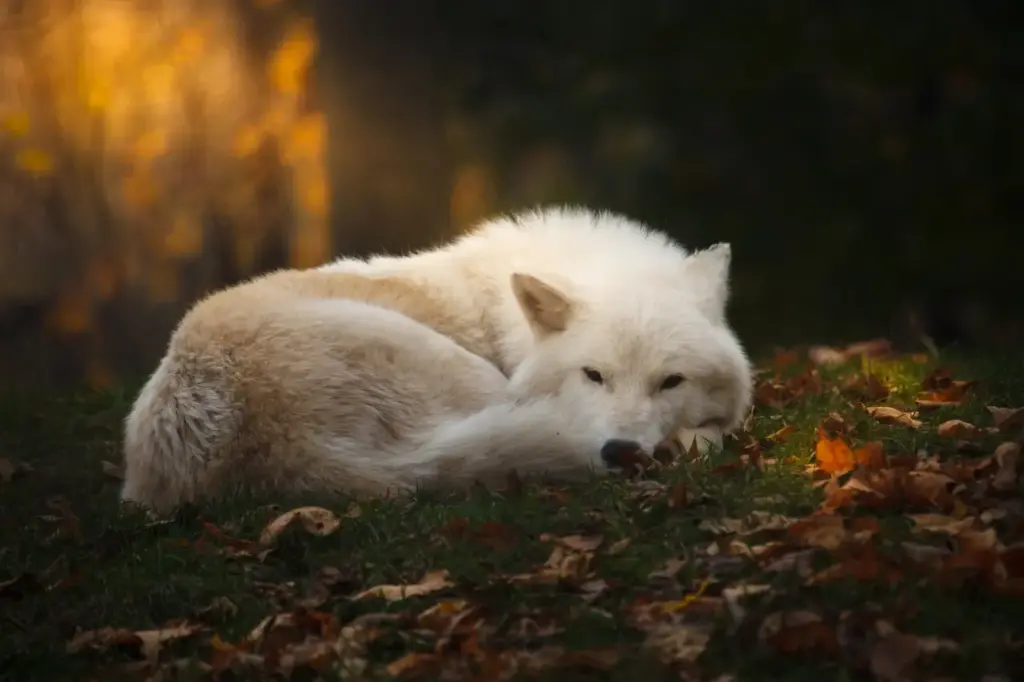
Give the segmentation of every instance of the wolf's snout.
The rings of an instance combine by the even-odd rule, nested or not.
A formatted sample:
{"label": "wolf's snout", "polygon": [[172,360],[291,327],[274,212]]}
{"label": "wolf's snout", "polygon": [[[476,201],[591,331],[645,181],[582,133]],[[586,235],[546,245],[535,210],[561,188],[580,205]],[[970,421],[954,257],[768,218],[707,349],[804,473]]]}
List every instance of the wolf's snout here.
{"label": "wolf's snout", "polygon": [[624,460],[628,461],[629,456],[635,453],[642,451],[641,445],[635,441],[619,439],[610,439],[604,443],[601,449],[601,457],[607,466],[612,467],[618,467],[622,466]]}

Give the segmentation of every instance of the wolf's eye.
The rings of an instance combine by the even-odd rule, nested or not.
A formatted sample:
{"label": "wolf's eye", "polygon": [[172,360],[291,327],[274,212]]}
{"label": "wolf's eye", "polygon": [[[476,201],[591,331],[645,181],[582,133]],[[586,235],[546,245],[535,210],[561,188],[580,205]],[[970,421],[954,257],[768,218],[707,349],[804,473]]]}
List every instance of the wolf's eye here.
{"label": "wolf's eye", "polygon": [[682,374],[671,374],[666,377],[658,389],[663,391],[672,389],[682,384],[685,378]]}
{"label": "wolf's eye", "polygon": [[584,367],[582,370],[586,377],[591,381],[598,384],[603,384],[604,379],[600,372],[592,368]]}

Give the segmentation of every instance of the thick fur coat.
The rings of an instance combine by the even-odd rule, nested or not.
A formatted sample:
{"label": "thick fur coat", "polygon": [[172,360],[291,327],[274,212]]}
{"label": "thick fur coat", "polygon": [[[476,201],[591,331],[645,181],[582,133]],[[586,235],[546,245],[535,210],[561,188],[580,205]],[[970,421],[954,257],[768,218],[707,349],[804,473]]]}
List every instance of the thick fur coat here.
{"label": "thick fur coat", "polygon": [[136,400],[125,426],[126,477],[121,497],[159,511],[240,490],[323,491],[376,494],[422,487],[456,487],[503,478],[509,471],[571,478],[605,470],[610,450],[624,445],[650,449],[680,430],[716,441],[740,422],[750,404],[751,370],[743,349],[725,320],[730,249],[723,244],[691,254],[665,236],[619,215],[576,209],[551,209],[498,218],[445,246],[406,256],[339,260],[316,269],[276,271],[215,293],[194,305],[173,333],[165,355]]}

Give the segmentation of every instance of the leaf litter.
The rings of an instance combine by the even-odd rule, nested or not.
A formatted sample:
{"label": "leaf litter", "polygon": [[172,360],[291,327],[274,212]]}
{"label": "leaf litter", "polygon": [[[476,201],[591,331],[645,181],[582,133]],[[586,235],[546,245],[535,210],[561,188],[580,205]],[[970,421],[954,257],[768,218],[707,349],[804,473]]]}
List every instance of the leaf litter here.
{"label": "leaf litter", "polygon": [[[128,651],[138,671],[176,670],[185,660],[175,653],[180,642],[200,647],[188,655],[204,678],[292,675],[301,670],[355,679],[384,675],[396,679],[499,680],[554,671],[611,670],[636,656],[647,657],[687,680],[742,679],[705,656],[715,643],[731,639],[760,651],[850,666],[876,680],[937,680],[964,647],[953,639],[913,631],[914,605],[875,597],[838,610],[823,594],[829,585],[887,585],[894,595],[925,585],[947,590],[974,590],[999,598],[1024,599],[1024,520],[1020,458],[1024,408],[987,405],[988,422],[947,411],[981,399],[985,387],[942,368],[928,374],[914,393],[891,388],[883,367],[863,362],[860,371],[835,380],[831,369],[858,357],[882,361],[892,354],[885,344],[875,342],[843,349],[816,349],[809,368],[790,358],[761,373],[755,389],[755,409],[732,440],[733,459],[709,461],[700,453],[670,450],[667,458],[629,452],[622,463],[621,500],[636,527],[610,527],[601,508],[586,511],[587,526],[574,533],[530,533],[514,524],[455,516],[432,532],[430,542],[513,556],[526,546],[545,550],[510,572],[494,565],[486,581],[466,581],[458,570],[428,565],[400,570],[409,580],[366,585],[345,571],[325,565],[311,576],[317,596],[303,598],[293,582],[262,583],[262,599],[276,607],[239,638],[227,638],[217,627],[241,615],[237,602],[225,595],[209,600],[188,617],[146,629],[110,627],[74,632],[65,648],[73,657]],[[285,535],[344,545],[346,519],[368,519],[361,506],[339,513],[324,507],[300,507],[275,515],[254,540],[207,520],[199,523],[199,537],[184,546],[252,566],[285,561],[297,547],[283,542]],[[712,512],[720,502],[690,478],[670,480],[677,467],[705,467],[713,476],[763,478],[784,466],[802,472],[819,497],[809,508],[781,513],[758,507],[733,515]],[[643,536],[647,515],[689,524],[702,539],[648,565],[636,562],[656,538]],[[637,638],[582,647],[562,639],[580,618],[614,622]],[[557,510],[574,503],[573,487],[533,487],[511,474],[505,495],[518,500],[531,495]],[[26,573],[0,584],[0,600],[25,600],[49,589]],[[827,399],[834,410],[809,427],[778,413],[805,402]],[[54,498],[47,519],[62,531],[56,538],[80,543],[71,509]],[[759,494],[755,505],[786,504],[785,495]],[[524,603],[492,598],[508,592],[535,595]],[[783,446],[803,452],[779,461],[772,451]],[[924,447],[899,445],[924,434]],[[624,580],[622,569],[635,566],[633,579]],[[568,600],[556,608],[546,594]]]}

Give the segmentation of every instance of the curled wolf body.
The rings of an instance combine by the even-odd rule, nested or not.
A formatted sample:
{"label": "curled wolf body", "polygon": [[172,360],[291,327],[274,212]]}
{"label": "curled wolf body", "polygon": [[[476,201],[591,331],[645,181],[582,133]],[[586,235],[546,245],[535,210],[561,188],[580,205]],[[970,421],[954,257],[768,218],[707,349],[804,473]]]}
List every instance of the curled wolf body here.
{"label": "curled wolf body", "polygon": [[751,379],[747,357],[725,319],[730,251],[724,243],[692,254],[662,235],[620,215],[565,208],[529,212],[493,219],[447,245],[406,256],[339,260],[314,269],[277,271],[219,291],[196,303],[173,332],[165,355],[139,395],[125,423],[125,480],[121,497],[159,511],[241,490],[324,491],[375,494],[425,487],[449,488],[504,478],[510,470],[570,479],[606,469],[610,453],[621,446],[650,449],[678,431],[715,440],[740,422],[750,403]]}

